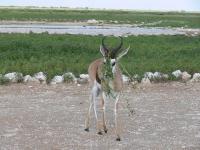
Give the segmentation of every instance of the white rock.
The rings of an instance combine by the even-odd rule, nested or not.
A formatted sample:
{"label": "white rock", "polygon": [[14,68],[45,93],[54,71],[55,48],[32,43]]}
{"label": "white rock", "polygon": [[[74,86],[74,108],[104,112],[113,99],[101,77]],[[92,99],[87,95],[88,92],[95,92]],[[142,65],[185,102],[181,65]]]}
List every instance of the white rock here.
{"label": "white rock", "polygon": [[152,82],[148,79],[150,78],[142,78],[141,83],[143,85],[150,85],[151,83]]}
{"label": "white rock", "polygon": [[139,80],[140,78],[141,77],[137,74],[135,74],[132,78],[135,80]]}
{"label": "white rock", "polygon": [[85,78],[85,79],[78,78],[77,81],[78,84],[84,84],[88,83],[89,80]]}
{"label": "white rock", "polygon": [[169,77],[169,75],[168,74],[164,74],[160,72],[155,72],[153,75],[154,79],[168,79]]}
{"label": "white rock", "polygon": [[23,74],[21,73],[13,72],[11,73],[5,74],[4,76],[10,80],[10,81],[14,83],[23,81]]}
{"label": "white rock", "polygon": [[156,79],[161,79],[162,77],[162,73],[158,72],[156,72],[153,74],[153,78]]}
{"label": "white rock", "polygon": [[81,84],[85,84],[88,83],[89,79],[89,75],[87,74],[80,74],[80,78],[78,80],[77,78],[77,83]]}
{"label": "white rock", "polygon": [[16,76],[16,72],[11,72],[13,73],[8,73],[4,75],[4,76],[10,80],[15,80]]}
{"label": "white rock", "polygon": [[167,74],[162,74],[162,78],[167,79],[169,78],[169,75]]}
{"label": "white rock", "polygon": [[51,84],[57,84],[65,82],[64,81],[64,77],[62,76],[54,76],[54,77],[51,82]]}
{"label": "white rock", "polygon": [[31,82],[40,83],[40,81],[34,77],[29,76],[31,75],[26,75],[25,77],[24,75],[23,82],[26,83]]}
{"label": "white rock", "polygon": [[130,78],[125,75],[122,75],[123,82],[126,83],[130,82]]}
{"label": "white rock", "polygon": [[189,81],[192,82],[199,82],[200,80],[200,73],[196,73],[192,76],[194,77]]}
{"label": "white rock", "polygon": [[25,77],[24,75],[23,82],[26,83],[32,79],[33,78],[29,75],[26,75]]}
{"label": "white rock", "polygon": [[24,78],[24,80],[23,80],[25,83],[33,80],[33,79],[34,78],[29,75],[25,75]]}
{"label": "white rock", "polygon": [[92,24],[98,24],[100,22],[95,19],[89,19],[87,22],[87,23]]}
{"label": "white rock", "polygon": [[185,71],[182,73],[182,77],[181,77],[183,81],[188,81],[191,77],[191,75]]}
{"label": "white rock", "polygon": [[76,83],[77,83],[77,79],[73,73],[72,72],[68,72],[62,75],[64,79],[64,83],[66,81],[67,82],[71,82],[72,81]]}
{"label": "white rock", "polygon": [[172,75],[176,77],[177,78],[181,78],[182,74],[183,73],[179,70],[175,70],[177,71],[172,72]]}
{"label": "white rock", "polygon": [[41,84],[42,83],[46,83],[47,78],[45,74],[43,72],[39,72],[35,74],[34,77],[35,78],[39,80]]}
{"label": "white rock", "polygon": [[89,75],[87,74],[80,74],[80,78],[83,79],[87,79],[88,80],[89,79]]}
{"label": "white rock", "polygon": [[151,72],[147,72],[144,74],[144,78],[153,79],[154,78],[154,74]]}

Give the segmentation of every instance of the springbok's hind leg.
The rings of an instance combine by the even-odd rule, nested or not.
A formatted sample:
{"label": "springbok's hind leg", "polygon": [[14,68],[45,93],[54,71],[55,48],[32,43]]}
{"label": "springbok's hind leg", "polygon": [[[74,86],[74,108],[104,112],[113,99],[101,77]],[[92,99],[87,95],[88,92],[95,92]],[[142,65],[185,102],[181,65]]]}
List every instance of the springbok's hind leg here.
{"label": "springbok's hind leg", "polygon": [[99,135],[103,135],[102,134],[100,126],[100,123],[98,118],[97,109],[97,96],[99,95],[100,91],[100,90],[96,84],[95,84],[92,90],[92,97],[94,112],[96,120],[96,124],[97,132]]}
{"label": "springbok's hind leg", "polygon": [[94,106],[94,111],[96,120],[96,124],[97,132],[99,135],[103,135],[102,134],[100,126],[100,122],[98,118],[97,109],[96,97],[95,96],[93,100]]}
{"label": "springbok's hind leg", "polygon": [[85,122],[85,131],[89,132],[90,120],[91,109],[93,105],[93,102],[92,93],[90,97],[89,107],[87,115]]}
{"label": "springbok's hind leg", "polygon": [[118,113],[117,115],[118,111],[118,103],[119,97],[118,95],[115,101],[114,111],[115,121],[115,127],[116,139],[117,141],[121,141],[120,134],[119,133],[118,120]]}
{"label": "springbok's hind leg", "polygon": [[102,114],[103,118],[103,128],[105,133],[107,133],[108,129],[107,131],[106,122],[106,97],[104,93],[102,93],[102,98],[101,96],[102,102],[102,106],[103,116]]}

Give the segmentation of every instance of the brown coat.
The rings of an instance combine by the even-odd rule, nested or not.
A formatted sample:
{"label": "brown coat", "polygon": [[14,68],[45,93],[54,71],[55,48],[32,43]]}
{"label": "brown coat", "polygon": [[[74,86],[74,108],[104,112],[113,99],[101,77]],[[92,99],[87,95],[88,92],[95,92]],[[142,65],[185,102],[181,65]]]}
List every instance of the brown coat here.
{"label": "brown coat", "polygon": [[[101,58],[96,60],[91,63],[88,69],[88,73],[90,78],[90,83],[91,87],[93,85],[95,80],[100,84],[101,83],[101,79],[102,71],[101,69],[103,64],[103,58]],[[113,81],[110,82],[113,82],[113,89],[116,91],[114,92],[119,92],[121,91],[123,86],[122,75],[121,71],[117,64],[118,63],[116,63],[114,75],[114,77]]]}

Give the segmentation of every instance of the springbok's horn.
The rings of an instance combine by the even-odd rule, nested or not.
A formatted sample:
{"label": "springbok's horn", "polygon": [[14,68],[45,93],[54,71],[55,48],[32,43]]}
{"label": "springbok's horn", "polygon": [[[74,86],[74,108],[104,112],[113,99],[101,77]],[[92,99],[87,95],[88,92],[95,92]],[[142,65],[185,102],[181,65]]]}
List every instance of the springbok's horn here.
{"label": "springbok's horn", "polygon": [[120,42],[119,46],[115,47],[117,48],[112,49],[112,57],[114,58],[117,53],[121,48],[123,44],[123,39],[120,35],[119,39],[120,37]]}
{"label": "springbok's horn", "polygon": [[102,42],[102,46],[104,51],[107,56],[109,52],[108,47],[107,49],[104,42],[105,38],[106,37],[103,37]]}

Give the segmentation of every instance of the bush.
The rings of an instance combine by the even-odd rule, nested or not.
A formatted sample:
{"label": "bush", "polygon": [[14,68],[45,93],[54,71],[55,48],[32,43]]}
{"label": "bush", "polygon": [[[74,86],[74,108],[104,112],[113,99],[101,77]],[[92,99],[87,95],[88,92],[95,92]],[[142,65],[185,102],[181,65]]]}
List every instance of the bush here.
{"label": "bush", "polygon": [[4,85],[9,83],[11,81],[9,79],[4,76],[0,74],[0,85]]}
{"label": "bush", "polygon": [[64,82],[69,83],[70,83],[75,81],[75,76],[71,73],[66,73],[63,75],[64,81]]}

